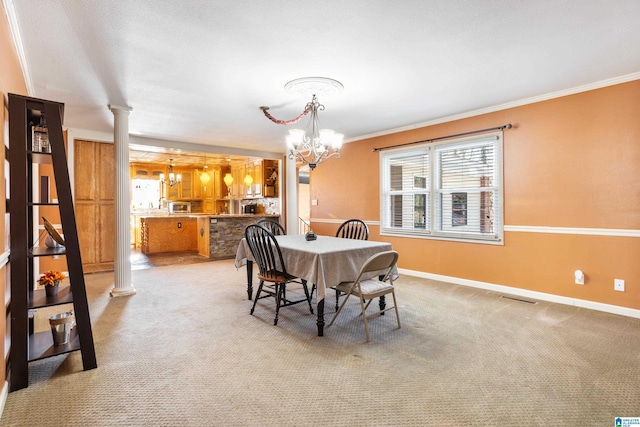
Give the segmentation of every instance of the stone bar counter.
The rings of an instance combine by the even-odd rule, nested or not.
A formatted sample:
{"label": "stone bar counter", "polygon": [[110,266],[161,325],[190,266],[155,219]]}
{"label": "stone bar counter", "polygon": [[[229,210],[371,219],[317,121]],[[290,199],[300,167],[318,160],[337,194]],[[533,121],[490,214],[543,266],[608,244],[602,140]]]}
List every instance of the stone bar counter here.
{"label": "stone bar counter", "polygon": [[257,214],[253,214],[231,215],[227,214],[225,215],[220,215],[198,216],[197,220],[198,238],[198,253],[209,258],[214,260],[225,259],[230,259],[235,257],[239,242],[244,238],[244,232],[246,227],[257,222],[262,219],[270,219],[278,221],[279,215]]}

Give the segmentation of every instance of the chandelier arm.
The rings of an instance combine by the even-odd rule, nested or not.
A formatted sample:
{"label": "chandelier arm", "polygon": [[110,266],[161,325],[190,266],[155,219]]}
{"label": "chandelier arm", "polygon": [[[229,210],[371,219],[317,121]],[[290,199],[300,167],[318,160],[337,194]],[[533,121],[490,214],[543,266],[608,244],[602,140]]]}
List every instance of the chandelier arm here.
{"label": "chandelier arm", "polygon": [[310,112],[311,112],[311,108],[308,104],[307,107],[298,117],[290,120],[281,120],[277,119],[271,115],[268,111],[269,107],[262,106],[261,108],[265,116],[275,123],[278,124],[287,125],[296,123],[299,121]]}

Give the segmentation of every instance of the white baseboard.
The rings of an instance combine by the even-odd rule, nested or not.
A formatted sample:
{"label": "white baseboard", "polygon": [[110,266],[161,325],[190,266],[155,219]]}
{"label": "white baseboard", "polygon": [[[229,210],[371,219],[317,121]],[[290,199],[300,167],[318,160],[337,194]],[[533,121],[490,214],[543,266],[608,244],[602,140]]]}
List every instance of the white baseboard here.
{"label": "white baseboard", "polygon": [[435,280],[460,285],[483,289],[523,297],[556,303],[584,308],[635,318],[640,318],[640,310],[607,304],[567,297],[523,289],[472,280],[417,271],[404,269],[398,269],[400,274],[404,274],[412,276]]}
{"label": "white baseboard", "polygon": [[0,417],[1,419],[4,409],[5,405],[8,395],[8,382],[6,381],[5,380],[0,397]]}

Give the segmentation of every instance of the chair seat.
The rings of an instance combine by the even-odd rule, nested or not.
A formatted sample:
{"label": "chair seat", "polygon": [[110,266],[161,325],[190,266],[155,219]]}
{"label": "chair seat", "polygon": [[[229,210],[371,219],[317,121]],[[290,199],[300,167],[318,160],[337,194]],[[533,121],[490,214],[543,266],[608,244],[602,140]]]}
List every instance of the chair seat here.
{"label": "chair seat", "polygon": [[[361,294],[365,297],[370,296],[374,299],[379,293],[386,294],[394,287],[388,283],[375,279],[369,279],[360,282]],[[346,293],[350,290],[353,282],[343,282],[334,287],[338,290]],[[355,288],[352,293],[357,296],[359,294]]]}
{"label": "chair seat", "polygon": [[286,273],[276,270],[270,270],[263,273],[258,273],[258,278],[264,281],[276,283],[284,283],[292,280],[296,278],[296,277]]}

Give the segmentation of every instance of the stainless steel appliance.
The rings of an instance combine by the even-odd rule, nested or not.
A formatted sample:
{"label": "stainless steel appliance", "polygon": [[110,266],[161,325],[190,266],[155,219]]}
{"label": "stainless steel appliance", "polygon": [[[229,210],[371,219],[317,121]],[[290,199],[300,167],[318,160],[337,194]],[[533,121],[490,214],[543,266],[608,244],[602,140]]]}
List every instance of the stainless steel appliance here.
{"label": "stainless steel appliance", "polygon": [[172,214],[178,214],[191,213],[191,202],[177,201],[175,202],[170,202],[168,207],[169,209],[169,213]]}
{"label": "stainless steel appliance", "polygon": [[255,204],[247,204],[242,206],[242,213],[245,214],[256,214],[257,212],[257,205]]}

